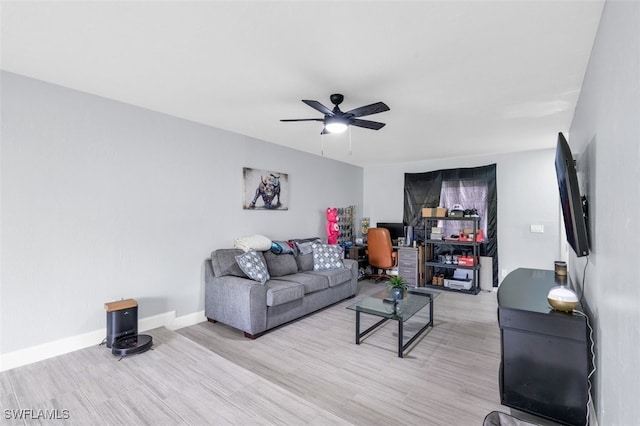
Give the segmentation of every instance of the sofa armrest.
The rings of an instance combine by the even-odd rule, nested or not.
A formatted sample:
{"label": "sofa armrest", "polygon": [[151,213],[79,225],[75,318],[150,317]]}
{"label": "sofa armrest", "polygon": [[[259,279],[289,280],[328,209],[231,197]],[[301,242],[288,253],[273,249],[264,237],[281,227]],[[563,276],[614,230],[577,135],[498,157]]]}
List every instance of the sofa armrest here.
{"label": "sofa armrest", "polygon": [[356,260],[350,259],[343,259],[343,263],[345,267],[351,269],[353,273],[354,270],[357,278],[358,268],[358,263]]}
{"label": "sofa armrest", "polygon": [[346,268],[350,268],[351,272],[351,281],[352,295],[355,295],[357,292],[358,281],[359,271],[359,264],[357,260],[349,259],[343,259],[343,263]]}
{"label": "sofa armrest", "polygon": [[266,320],[267,314],[266,297],[267,287],[250,279],[232,276],[214,277],[205,273],[205,314],[208,319],[217,321],[231,326],[252,335],[256,335],[266,330]]}

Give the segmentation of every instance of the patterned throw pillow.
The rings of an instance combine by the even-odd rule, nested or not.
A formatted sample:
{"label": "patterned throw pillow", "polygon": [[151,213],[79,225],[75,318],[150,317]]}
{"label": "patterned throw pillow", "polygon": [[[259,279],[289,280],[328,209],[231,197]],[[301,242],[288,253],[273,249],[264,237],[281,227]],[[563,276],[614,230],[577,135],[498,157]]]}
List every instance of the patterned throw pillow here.
{"label": "patterned throw pillow", "polygon": [[263,256],[259,253],[251,249],[249,251],[235,257],[237,263],[244,273],[250,278],[264,285],[270,278],[267,268],[263,260]]}
{"label": "patterned throw pillow", "polygon": [[340,246],[336,245],[319,244],[317,243],[312,245],[313,253],[313,260],[314,266],[313,268],[315,271],[345,268],[341,258]]}

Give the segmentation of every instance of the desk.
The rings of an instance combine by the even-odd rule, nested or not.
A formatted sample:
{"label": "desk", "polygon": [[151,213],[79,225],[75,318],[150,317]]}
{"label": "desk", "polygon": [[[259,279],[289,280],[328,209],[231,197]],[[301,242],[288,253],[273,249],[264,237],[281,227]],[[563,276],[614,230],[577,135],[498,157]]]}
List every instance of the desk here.
{"label": "desk", "polygon": [[398,274],[403,277],[411,287],[423,287],[426,281],[425,276],[425,251],[426,249],[424,245],[418,245],[417,247],[409,246],[393,246],[398,252]]}
{"label": "desk", "polygon": [[[411,246],[393,246],[393,249],[398,251],[398,275],[403,276],[410,287],[418,287],[424,285],[424,246],[413,247]],[[368,260],[366,252],[367,245],[354,245],[345,251],[345,258],[357,260],[359,264],[359,268],[364,268],[368,266]]]}
{"label": "desk", "polygon": [[345,258],[359,261],[358,262],[358,268],[364,268],[368,266],[368,262],[366,250],[367,246],[365,245],[355,245],[345,250]]}
{"label": "desk", "polygon": [[407,246],[394,246],[398,253],[398,275],[403,277],[409,286],[414,287],[418,287],[420,282],[419,277],[419,250],[417,247]]}

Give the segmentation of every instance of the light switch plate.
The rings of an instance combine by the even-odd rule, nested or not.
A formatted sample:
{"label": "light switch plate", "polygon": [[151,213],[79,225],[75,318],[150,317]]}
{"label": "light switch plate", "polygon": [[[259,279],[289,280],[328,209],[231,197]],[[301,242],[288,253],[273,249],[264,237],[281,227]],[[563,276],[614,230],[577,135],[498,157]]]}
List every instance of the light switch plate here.
{"label": "light switch plate", "polygon": [[536,225],[532,224],[531,226],[530,224],[530,232],[533,233],[544,233],[544,225]]}

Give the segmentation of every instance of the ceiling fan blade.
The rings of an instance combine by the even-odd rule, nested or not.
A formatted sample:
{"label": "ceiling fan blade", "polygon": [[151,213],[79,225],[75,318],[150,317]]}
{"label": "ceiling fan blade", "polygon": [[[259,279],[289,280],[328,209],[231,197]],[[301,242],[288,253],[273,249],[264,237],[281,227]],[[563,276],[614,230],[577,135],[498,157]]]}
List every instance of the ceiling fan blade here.
{"label": "ceiling fan blade", "polygon": [[357,119],[350,119],[350,124],[355,126],[369,129],[378,130],[385,126],[386,124],[384,123],[367,120]]}
{"label": "ceiling fan blade", "polygon": [[370,115],[379,113],[391,110],[385,103],[381,102],[376,103],[364,106],[345,112],[345,116],[347,113],[353,117],[358,117]]}
{"label": "ceiling fan blade", "polygon": [[314,100],[302,100],[302,102],[322,113],[326,115],[333,116],[334,112],[319,102]]}
{"label": "ceiling fan blade", "polygon": [[306,121],[318,121],[323,122],[324,120],[325,119],[317,118],[310,118],[308,119],[282,119],[279,121],[284,122],[289,122]]}

